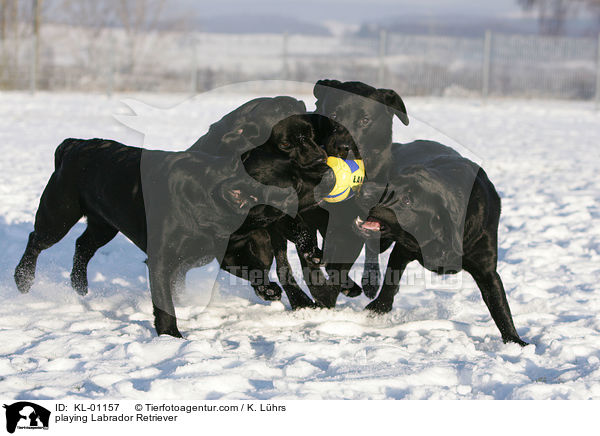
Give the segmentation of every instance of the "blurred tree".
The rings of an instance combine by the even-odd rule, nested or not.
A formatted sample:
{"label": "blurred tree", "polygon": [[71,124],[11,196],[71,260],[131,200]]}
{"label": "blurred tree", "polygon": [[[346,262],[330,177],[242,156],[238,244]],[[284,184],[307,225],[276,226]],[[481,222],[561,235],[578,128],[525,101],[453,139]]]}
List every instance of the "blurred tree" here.
{"label": "blurred tree", "polygon": [[82,50],[71,52],[77,64],[85,68],[94,68],[96,65],[105,61],[105,55],[101,52],[106,45],[105,31],[115,24],[116,20],[114,8],[114,5],[107,1],[83,0],[61,0],[59,5],[61,16],[66,23],[71,26],[75,35],[78,37],[72,39],[78,43]]}
{"label": "blurred tree", "polygon": [[544,35],[552,35],[556,36],[565,34],[565,27],[567,19],[571,16],[575,16],[582,12],[591,14],[595,17],[596,23],[595,29],[590,30],[598,32],[600,29],[600,0],[517,0],[518,4],[526,11],[537,11],[539,26],[539,32]]}
{"label": "blurred tree", "polygon": [[116,16],[119,24],[124,29],[127,39],[128,52],[127,61],[127,69],[133,71],[140,57],[147,48],[147,40],[151,32],[157,30],[164,7],[164,0],[120,0],[116,6]]}
{"label": "blurred tree", "polygon": [[518,2],[524,10],[537,10],[539,26],[539,33],[546,35],[560,35],[564,34],[565,26],[565,22],[569,12],[575,7],[578,0],[518,0]]}

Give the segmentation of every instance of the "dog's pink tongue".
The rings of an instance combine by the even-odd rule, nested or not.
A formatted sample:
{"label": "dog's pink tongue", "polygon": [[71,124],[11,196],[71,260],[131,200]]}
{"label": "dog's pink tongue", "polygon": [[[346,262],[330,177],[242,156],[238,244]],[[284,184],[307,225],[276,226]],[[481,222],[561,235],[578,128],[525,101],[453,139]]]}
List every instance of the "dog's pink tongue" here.
{"label": "dog's pink tongue", "polygon": [[362,224],[362,228],[373,231],[379,231],[381,227],[379,222],[378,221],[374,221],[369,220],[367,221],[366,221]]}

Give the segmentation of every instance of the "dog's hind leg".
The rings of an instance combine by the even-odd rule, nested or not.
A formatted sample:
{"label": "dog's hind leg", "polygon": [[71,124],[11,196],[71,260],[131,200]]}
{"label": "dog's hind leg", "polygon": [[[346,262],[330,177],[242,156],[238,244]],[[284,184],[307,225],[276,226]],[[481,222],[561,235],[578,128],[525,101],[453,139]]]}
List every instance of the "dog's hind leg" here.
{"label": "dog's hind leg", "polygon": [[504,342],[513,342],[522,346],[529,345],[521,340],[515,328],[503,284],[500,277],[496,271],[484,271],[475,267],[465,265],[465,269],[473,276],[479,288],[485,303],[496,325],[500,332]]}
{"label": "dog's hind leg", "polygon": [[275,301],[281,299],[282,289],[275,283],[270,281],[269,274],[273,259],[273,252],[269,232],[265,229],[256,229],[246,234],[242,239],[231,239],[221,263],[221,268],[232,274],[245,280],[249,281],[257,296],[266,301]]}
{"label": "dog's hind leg", "polygon": [[82,217],[82,213],[76,192],[68,183],[63,183],[59,174],[55,171],[52,175],[42,195],[35,219],[34,231],[30,233],[26,249],[20,261],[15,270],[14,277],[18,290],[22,293],[27,293],[33,284],[38,256],[44,250],[50,247],[62,239],[77,222]]}
{"label": "dog's hind leg", "polygon": [[81,295],[86,295],[88,291],[87,268],[89,262],[97,250],[112,240],[118,232],[115,228],[99,219],[88,217],[87,227],[83,234],[77,239],[71,275],[71,283],[76,292]]}
{"label": "dog's hind leg", "polygon": [[529,345],[521,340],[515,328],[504,288],[501,279],[496,270],[496,256],[493,248],[496,243],[490,243],[487,239],[483,239],[481,243],[481,248],[467,257],[463,258],[463,268],[472,275],[478,286],[482,295],[484,301],[496,325],[500,332],[504,342],[513,342],[522,346]]}

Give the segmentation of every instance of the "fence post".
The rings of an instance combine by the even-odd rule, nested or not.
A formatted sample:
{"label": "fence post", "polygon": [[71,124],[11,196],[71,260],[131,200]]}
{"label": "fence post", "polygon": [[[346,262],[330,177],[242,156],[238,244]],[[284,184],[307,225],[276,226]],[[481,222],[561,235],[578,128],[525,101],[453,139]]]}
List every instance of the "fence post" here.
{"label": "fence post", "polygon": [[[115,66],[116,46],[115,36],[111,33],[109,37],[110,45],[108,64],[107,85],[107,97],[111,98],[113,93],[114,85]],[[112,28],[110,31],[112,32]]]}
{"label": "fence post", "polygon": [[486,30],[485,35],[484,44],[483,59],[482,82],[482,97],[486,100],[489,94],[490,78],[491,56],[491,51],[492,33],[490,30]]}
{"label": "fence post", "polygon": [[381,29],[379,35],[379,51],[378,55],[379,59],[378,78],[377,82],[379,86],[384,86],[385,76],[385,62],[386,48],[387,32],[385,29]]}
{"label": "fence post", "polygon": [[282,74],[284,80],[289,80],[289,67],[288,58],[289,54],[288,52],[289,36],[288,31],[283,32],[282,47]]}
{"label": "fence post", "polygon": [[197,93],[199,88],[198,77],[198,62],[197,43],[196,36],[192,36],[192,64],[191,87],[191,91],[194,96]]}
{"label": "fence post", "polygon": [[[33,19],[32,56],[32,62],[30,78],[30,92],[35,93],[37,85],[37,79],[39,63],[39,38],[40,16],[40,5],[38,0],[33,0]],[[14,24],[18,26],[18,23]]]}
{"label": "fence post", "polygon": [[597,44],[597,48],[596,71],[596,79],[595,100],[595,110],[596,110],[600,109],[600,33],[598,36]]}
{"label": "fence post", "polygon": [[[6,77],[6,86],[9,82],[9,69],[7,59],[8,59],[6,51],[6,38],[3,34],[1,37],[2,39],[0,47],[0,83],[3,83]],[[4,27],[3,30],[4,33]]]}
{"label": "fence post", "polygon": [[32,52],[31,56],[30,75],[30,83],[29,85],[31,94],[34,94],[36,90],[37,76],[37,67],[36,52],[36,48],[35,48],[37,44],[35,35],[33,35],[31,39],[31,50]]}

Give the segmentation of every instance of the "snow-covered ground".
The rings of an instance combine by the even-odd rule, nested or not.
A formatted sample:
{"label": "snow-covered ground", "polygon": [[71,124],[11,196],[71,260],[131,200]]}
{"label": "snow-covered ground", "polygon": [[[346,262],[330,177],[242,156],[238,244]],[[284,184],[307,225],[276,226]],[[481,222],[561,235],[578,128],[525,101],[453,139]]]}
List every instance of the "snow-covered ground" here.
{"label": "snow-covered ground", "polygon": [[[183,149],[204,132],[208,125],[251,95],[225,94],[194,99],[165,111],[154,111],[147,138],[116,121],[112,115],[130,113],[117,96],[110,100],[101,95],[0,93],[0,396],[18,399],[88,398],[93,399],[240,399],[340,398],[361,399],[453,399],[600,398],[600,177],[600,116],[589,103],[500,100],[487,101],[420,98],[406,99],[412,126],[395,125],[394,140],[407,141],[416,138],[440,139],[454,145],[484,166],[503,198],[499,266],[519,334],[532,346],[504,345],[471,277],[432,282],[417,263],[410,264],[391,315],[370,318],[362,310],[369,300],[340,297],[338,309],[290,311],[286,300],[268,304],[257,299],[250,287],[222,273],[212,296],[206,280],[218,270],[213,264],[194,274],[177,307],[179,324],[186,340],[155,336],[143,254],[121,235],[98,252],[89,267],[90,293],[81,298],[70,288],[68,278],[75,240],[85,225],[80,222],[64,240],[40,256],[36,283],[28,295],[19,295],[11,276],[26,243],[41,192],[53,168],[53,151],[64,137],[106,137],[137,145]],[[138,95],[133,97],[162,108],[181,102],[183,96]],[[314,99],[305,96],[310,109]]]}

